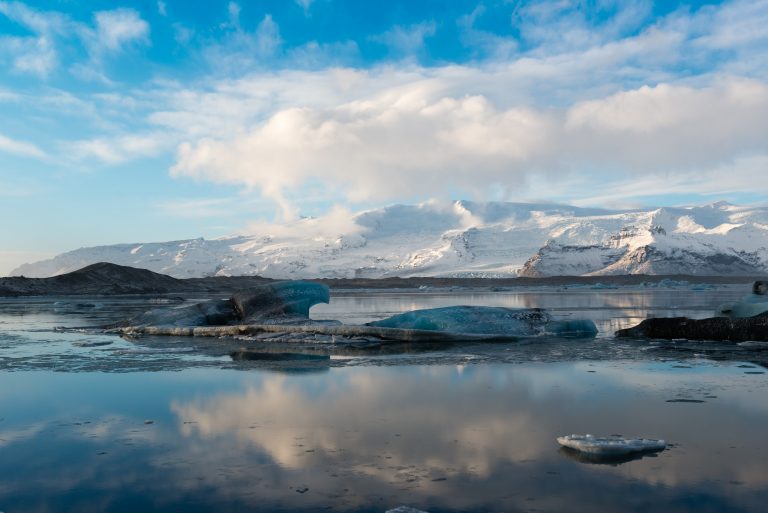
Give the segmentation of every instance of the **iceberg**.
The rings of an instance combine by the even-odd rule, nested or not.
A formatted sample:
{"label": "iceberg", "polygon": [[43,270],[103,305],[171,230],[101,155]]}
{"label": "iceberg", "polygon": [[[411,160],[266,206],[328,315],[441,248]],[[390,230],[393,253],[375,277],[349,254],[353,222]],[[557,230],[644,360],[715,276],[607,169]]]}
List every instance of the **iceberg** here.
{"label": "iceberg", "polygon": [[753,282],[752,293],[742,298],[741,301],[731,304],[726,304],[719,307],[715,315],[737,318],[753,317],[768,312],[768,282],[760,280]]}
{"label": "iceberg", "polygon": [[281,281],[247,290],[234,294],[229,300],[233,306],[238,322],[251,323],[269,318],[297,316],[301,318],[308,318],[310,307],[320,303],[330,303],[330,291],[328,286],[319,283],[303,281]]}
{"label": "iceberg", "polygon": [[343,325],[338,321],[311,320],[308,316],[310,308],[317,303],[328,302],[330,298],[328,286],[316,283],[298,281],[278,282],[237,293],[227,300],[212,300],[186,306],[156,309],[106,329],[125,335],[203,336],[208,337],[255,337],[261,340],[311,341],[318,343],[361,345],[369,347],[386,343],[443,343],[477,341],[507,341],[544,335],[563,337],[593,337],[598,333],[595,324],[588,320],[555,320],[545,310],[474,306],[457,306],[412,311],[363,325]]}
{"label": "iceberg", "polygon": [[590,434],[582,435],[572,434],[563,436],[557,438],[557,442],[563,447],[598,457],[604,457],[608,458],[628,455],[635,453],[647,453],[663,451],[666,447],[666,442],[663,440],[640,438],[625,438],[617,436],[605,437],[597,437]]}
{"label": "iceberg", "polygon": [[309,311],[312,306],[319,303],[328,303],[330,299],[330,291],[326,285],[303,281],[280,281],[234,293],[229,299],[223,300],[218,299],[172,308],[162,308],[151,310],[127,322],[131,326],[155,326],[178,327],[211,326],[223,326],[241,324],[251,324],[298,323],[309,322]]}
{"label": "iceberg", "polygon": [[598,333],[595,324],[589,320],[573,320],[561,321],[555,320],[543,309],[515,309],[500,307],[470,306],[463,305],[438,308],[417,310],[395,315],[385,319],[367,323],[367,326],[390,328],[458,333],[496,335],[515,337],[534,337],[548,334],[559,336],[593,337]]}
{"label": "iceberg", "polygon": [[552,321],[545,326],[547,335],[548,334],[560,337],[573,338],[594,338],[598,333],[598,329],[593,321],[584,319],[575,319],[573,320],[568,320]]}
{"label": "iceberg", "polygon": [[762,295],[750,294],[742,298],[739,302],[723,305],[718,308],[717,315],[735,318],[740,318],[753,317],[768,312],[768,296]]}

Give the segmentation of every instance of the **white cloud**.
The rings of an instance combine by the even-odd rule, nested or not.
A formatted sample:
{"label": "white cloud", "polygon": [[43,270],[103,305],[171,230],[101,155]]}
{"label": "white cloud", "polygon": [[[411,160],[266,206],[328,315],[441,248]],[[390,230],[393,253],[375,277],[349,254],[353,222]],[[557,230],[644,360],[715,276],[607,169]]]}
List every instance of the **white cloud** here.
{"label": "white cloud", "polygon": [[[755,81],[730,79],[713,86],[701,89],[663,84],[616,94],[601,100],[581,102],[569,110],[565,123],[566,135],[578,145],[579,149],[574,149],[574,156],[597,162],[643,172],[687,169],[710,166],[750,152],[768,151],[768,140],[764,136],[768,128],[768,85]],[[599,161],[592,155],[601,152]]]}
{"label": "white cloud", "polygon": [[204,50],[204,56],[212,68],[227,73],[239,73],[246,69],[251,69],[255,67],[263,67],[281,52],[283,41],[280,34],[279,27],[270,14],[266,14],[252,32],[241,28],[239,17],[241,9],[237,3],[229,2],[229,22],[222,25],[222,28],[230,30],[221,40],[211,44]]}
{"label": "white cloud", "polygon": [[37,146],[32,143],[18,140],[0,134],[0,152],[4,152],[27,157],[42,159],[46,158],[46,153]]}
{"label": "white cloud", "polygon": [[172,25],[174,36],[174,40],[181,45],[185,45],[189,43],[195,35],[195,31],[181,23],[175,23]]}
{"label": "white cloud", "polygon": [[545,171],[554,177],[576,171],[591,170],[609,175],[621,171],[643,174],[674,170],[684,171],[728,160],[750,152],[768,152],[768,86],[755,81],[725,80],[721,84],[701,89],[663,84],[620,93],[597,100],[576,103],[567,109],[499,108],[482,95],[457,97],[438,95],[427,80],[386,90],[368,98],[329,108],[289,108],[279,111],[249,131],[225,139],[207,138],[181,145],[172,174],[255,188],[291,212],[284,194],[312,181],[321,181],[333,189],[342,190],[349,201],[389,200],[418,191],[444,194],[456,188],[486,192],[492,185],[523,188],[529,178]]}
{"label": "white cloud", "polygon": [[[623,9],[611,0],[599,3],[611,15],[595,26],[571,2],[523,4],[512,20],[520,30],[519,40],[480,31],[480,17],[493,14],[479,8],[458,22],[466,40],[485,48],[477,54],[494,57],[469,64],[422,67],[410,59],[363,69],[326,66],[334,56],[344,64],[360,55],[355,42],[324,43],[310,42],[298,48],[286,48],[275,20],[267,14],[254,26],[245,27],[237,2],[222,8],[221,39],[205,48],[204,55],[219,72],[189,84],[156,81],[119,99],[128,109],[91,99],[69,106],[70,115],[91,115],[105,134],[60,146],[72,158],[114,165],[178,148],[173,175],[236,185],[259,191],[280,204],[287,215],[294,214],[308,185],[341,201],[361,202],[473,193],[477,196],[533,195],[544,197],[559,184],[574,184],[568,199],[599,192],[589,183],[609,184],[616,193],[631,194],[622,184],[649,183],[660,176],[688,176],[697,169],[714,169],[766,152],[766,77],[754,62],[766,62],[759,43],[751,51],[730,27],[742,27],[744,41],[763,42],[749,18],[758,20],[768,13],[768,2],[732,2],[695,11],[680,10],[647,26],[649,2],[640,0]],[[135,11],[120,9],[96,16],[98,28],[85,28],[99,56],[149,42],[149,28]],[[402,57],[419,53],[437,25],[430,23],[395,28],[378,38]],[[549,33],[536,31],[536,20],[557,28]],[[40,27],[48,26],[33,16],[25,23]],[[725,184],[726,177],[714,176],[715,183]],[[621,185],[608,179],[621,176]],[[303,69],[289,69],[298,62]]]}
{"label": "white cloud", "polygon": [[105,137],[67,142],[67,152],[77,160],[95,160],[104,164],[117,165],[132,160],[155,156],[171,148],[175,140],[173,134],[150,133],[141,135],[135,134]]}
{"label": "white cloud", "polygon": [[575,205],[592,205],[624,207],[630,203],[635,207],[643,205],[642,199],[662,195],[672,195],[687,196],[691,195],[708,196],[715,200],[720,200],[743,192],[761,194],[768,190],[768,152],[759,154],[739,156],[713,166],[674,172],[662,172],[646,175],[629,177],[622,173],[611,176],[605,174],[599,182],[592,183],[589,189],[578,200],[568,196],[568,187],[579,187],[578,180],[574,179],[549,187],[551,198],[566,198]]}
{"label": "white cloud", "polygon": [[[558,2],[541,2],[521,3],[513,15],[513,23],[519,30],[521,39],[528,45],[534,47],[539,54],[546,54],[579,51],[625,37],[640,28],[652,13],[653,3],[649,0],[603,0],[594,5],[591,10],[585,9],[581,2],[566,1]],[[600,19],[588,18],[588,11],[598,15]]]}
{"label": "white cloud", "polygon": [[121,8],[109,11],[102,11],[94,13],[95,30],[92,36],[92,53],[99,55],[105,52],[118,52],[132,44],[149,44],[149,24],[141,18],[138,12],[132,9]]}
{"label": "white cloud", "polygon": [[[274,223],[258,221],[249,223],[246,229],[247,233],[270,236],[283,239],[292,238],[302,240],[317,238],[335,238],[341,235],[349,236],[361,233],[364,229],[355,222],[353,212],[346,208],[338,205],[333,207],[330,211],[319,217],[297,219],[293,215],[294,221]],[[289,211],[289,219],[291,214],[297,214]]]}
{"label": "white cloud", "polygon": [[308,13],[311,6],[314,2],[314,0],[294,0],[296,4],[300,6],[303,9],[305,13]]}
{"label": "white cloud", "polygon": [[359,60],[360,55],[359,48],[356,41],[349,41],[330,43],[319,43],[316,41],[311,41],[301,46],[290,49],[286,54],[289,61],[297,67],[301,69],[313,69],[326,68],[333,65],[343,65]]}
{"label": "white cloud", "polygon": [[717,9],[713,8],[704,9],[698,16],[697,22],[704,25],[704,32],[695,42],[699,45],[717,49],[732,49],[753,47],[757,44],[768,42],[768,32],[766,28],[768,24],[768,0],[740,0],[724,4]]}
{"label": "white cloud", "polygon": [[491,32],[478,29],[476,26],[477,19],[486,12],[486,8],[483,4],[479,4],[471,13],[461,17],[457,20],[457,24],[461,32],[461,37],[462,41],[467,47],[471,48],[477,53],[484,57],[489,57],[493,59],[509,59],[518,49],[518,41],[512,37],[504,37]]}
{"label": "white cloud", "polygon": [[424,51],[425,45],[425,39],[435,35],[436,31],[436,25],[434,21],[416,24],[406,27],[400,26],[396,26],[380,35],[372,37],[372,40],[383,44],[387,46],[392,54],[398,57],[412,57]]}
{"label": "white cloud", "polygon": [[240,5],[234,2],[228,2],[228,13],[230,18],[229,25],[235,28],[240,28],[240,23],[239,18],[241,10]]}
{"label": "white cloud", "polygon": [[149,40],[149,26],[135,10],[123,8],[95,13],[93,26],[74,21],[64,14],[51,11],[39,11],[19,2],[0,2],[0,14],[31,31],[34,35],[19,37],[0,37],[0,59],[4,54],[10,58],[13,69],[21,73],[28,73],[45,78],[59,66],[59,47],[67,40],[80,39],[87,48],[91,63],[76,63],[71,67],[77,75],[87,79],[95,78],[103,82],[107,82],[99,70],[100,62],[106,54],[117,53],[134,44],[147,44]]}
{"label": "white cloud", "polygon": [[34,35],[19,37],[0,37],[0,58],[4,54],[10,57],[13,69],[22,73],[29,73],[45,78],[58,64],[58,57],[54,42],[54,37],[63,34],[70,28],[70,24],[65,17],[57,13],[47,13],[36,11],[19,2],[0,2],[0,14],[17,23],[29,29]]}

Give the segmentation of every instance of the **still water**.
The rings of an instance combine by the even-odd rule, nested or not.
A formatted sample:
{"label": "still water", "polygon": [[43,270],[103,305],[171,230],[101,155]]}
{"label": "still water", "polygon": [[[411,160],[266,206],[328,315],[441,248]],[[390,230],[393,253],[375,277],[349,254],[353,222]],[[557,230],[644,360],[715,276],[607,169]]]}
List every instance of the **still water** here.
{"label": "still water", "polygon": [[[383,293],[339,295],[324,309],[313,309],[313,317],[363,321],[414,308],[462,304],[549,307],[559,315],[593,318],[603,330],[595,341],[544,340],[507,344],[454,346],[442,352],[431,348],[398,354],[328,354],[324,359],[246,362],[232,360],[229,350],[247,345],[247,341],[158,338],[126,340],[89,331],[58,331],[53,328],[106,324],[149,307],[148,299],[92,298],[26,299],[0,302],[0,511],[6,513],[35,511],[383,511],[403,504],[432,512],[570,511],[609,512],[671,511],[722,512],[763,511],[768,497],[768,448],[764,433],[768,420],[768,378],[760,349],[724,349],[716,346],[614,341],[609,332],[648,315],[707,316],[718,304],[740,297],[742,289],[726,287],[714,290],[531,291],[523,293]],[[619,434],[667,439],[671,446],[657,456],[606,465],[580,461],[559,450],[554,438],[567,433]]]}

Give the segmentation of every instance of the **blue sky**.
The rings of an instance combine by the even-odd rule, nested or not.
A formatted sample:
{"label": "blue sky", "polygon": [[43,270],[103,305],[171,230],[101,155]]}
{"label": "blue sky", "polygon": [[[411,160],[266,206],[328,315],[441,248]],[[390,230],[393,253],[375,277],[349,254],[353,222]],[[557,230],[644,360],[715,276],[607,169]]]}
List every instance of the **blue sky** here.
{"label": "blue sky", "polygon": [[122,2],[58,0],[0,4],[0,275],[22,262],[89,245],[218,236],[245,232],[268,221],[430,199],[533,200],[613,207],[702,203],[725,199],[738,203],[763,203],[768,182],[768,0],[714,2],[453,0],[449,1],[266,0],[233,2],[146,1]]}

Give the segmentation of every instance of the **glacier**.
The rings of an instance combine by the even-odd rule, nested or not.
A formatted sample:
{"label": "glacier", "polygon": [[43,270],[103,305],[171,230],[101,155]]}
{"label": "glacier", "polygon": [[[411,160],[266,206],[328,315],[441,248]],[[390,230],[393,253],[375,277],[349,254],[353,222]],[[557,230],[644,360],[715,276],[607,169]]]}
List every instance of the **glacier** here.
{"label": "glacier", "polygon": [[446,277],[490,277],[641,274],[753,275],[768,272],[768,207],[737,206],[722,202],[701,206],[623,210],[612,210],[549,204],[460,201],[443,203],[431,202],[414,205],[397,205],[353,214],[349,228],[332,235],[327,226],[319,233],[316,228],[320,219],[299,219],[258,233],[210,239],[194,239],[165,242],[120,244],[76,249],[45,260],[20,266],[11,273],[31,277],[47,277],[70,272],[100,261],[147,269],[179,278],[258,275],[278,279],[336,278],[375,278],[425,276]]}

